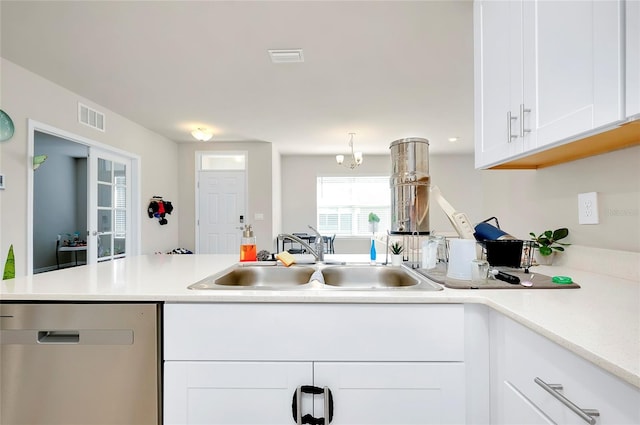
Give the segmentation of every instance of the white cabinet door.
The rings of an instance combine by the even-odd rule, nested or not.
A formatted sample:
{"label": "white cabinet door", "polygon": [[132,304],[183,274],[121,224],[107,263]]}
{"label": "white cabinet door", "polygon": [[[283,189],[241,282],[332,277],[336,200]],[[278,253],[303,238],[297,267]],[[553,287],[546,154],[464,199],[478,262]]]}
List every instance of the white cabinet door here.
{"label": "white cabinet door", "polygon": [[569,138],[596,128],[615,123],[623,118],[622,25],[623,1],[525,1],[523,17],[524,105],[532,113],[524,113],[523,125],[535,135],[537,148]]}
{"label": "white cabinet door", "polygon": [[[475,155],[477,168],[488,167],[557,144],[565,143],[597,129],[611,126],[624,118],[623,85],[623,41],[622,28],[624,7],[622,0],[601,1],[597,0],[567,1],[544,0],[504,1],[477,0],[474,4],[475,94]],[[631,14],[635,13],[635,5],[631,5]],[[634,76],[626,78],[633,84]],[[632,98],[637,91],[632,89]]]}
{"label": "white cabinet door", "polygon": [[[249,424],[294,424],[291,405],[296,388],[301,385],[308,385],[313,381],[312,363],[283,362],[279,363],[259,362],[191,362],[167,361],[164,368],[164,425],[205,424],[214,425]],[[305,405],[312,405],[311,396],[304,395],[309,400],[303,400]]]}
{"label": "white cabinet door", "polygon": [[520,29],[522,5],[516,1],[476,1],[474,5],[475,81],[475,164],[477,168],[489,165],[522,152],[522,144],[518,136],[518,114],[512,110],[512,106],[519,103],[522,96],[522,75],[521,46],[522,38]]}
{"label": "white cabinet door", "polygon": [[626,1],[626,116],[629,117],[640,114],[640,1]]}
{"label": "white cabinet door", "polygon": [[333,394],[334,412],[332,424],[338,425],[411,424],[460,424],[465,422],[465,370],[464,363],[315,363],[314,368],[315,385],[321,387],[328,386]]}

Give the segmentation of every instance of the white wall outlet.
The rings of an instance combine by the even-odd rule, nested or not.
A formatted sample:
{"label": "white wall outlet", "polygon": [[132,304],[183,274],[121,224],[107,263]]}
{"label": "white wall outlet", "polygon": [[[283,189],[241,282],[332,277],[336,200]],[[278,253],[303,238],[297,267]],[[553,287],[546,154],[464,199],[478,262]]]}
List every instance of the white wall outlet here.
{"label": "white wall outlet", "polygon": [[258,221],[263,220],[264,220],[264,214],[262,213],[254,213],[254,220]]}
{"label": "white wall outlet", "polygon": [[584,193],[578,194],[578,220],[579,224],[599,224],[598,203],[597,196],[597,192],[590,192],[588,193]]}

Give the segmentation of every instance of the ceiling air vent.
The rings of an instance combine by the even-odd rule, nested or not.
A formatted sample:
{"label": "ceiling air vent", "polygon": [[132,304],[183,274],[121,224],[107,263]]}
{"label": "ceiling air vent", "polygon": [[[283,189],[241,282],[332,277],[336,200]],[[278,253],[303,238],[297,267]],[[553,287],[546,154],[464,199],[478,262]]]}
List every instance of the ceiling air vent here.
{"label": "ceiling air vent", "polygon": [[78,116],[79,122],[100,131],[105,131],[105,116],[104,114],[81,103],[78,103]]}
{"label": "ceiling air vent", "polygon": [[303,52],[302,49],[280,49],[276,50],[268,50],[270,56],[273,63],[297,63],[304,62]]}

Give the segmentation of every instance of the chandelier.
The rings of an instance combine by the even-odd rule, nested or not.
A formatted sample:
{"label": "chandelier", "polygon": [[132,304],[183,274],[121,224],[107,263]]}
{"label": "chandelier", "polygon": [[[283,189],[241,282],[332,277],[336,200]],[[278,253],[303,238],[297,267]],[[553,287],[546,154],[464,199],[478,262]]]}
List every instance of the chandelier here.
{"label": "chandelier", "polygon": [[353,169],[357,167],[362,164],[363,160],[363,156],[362,152],[354,152],[353,142],[353,138],[356,133],[349,133],[350,136],[349,145],[351,151],[351,155],[348,163],[344,163],[345,157],[344,155],[336,155],[336,161],[338,165],[343,165],[348,168]]}

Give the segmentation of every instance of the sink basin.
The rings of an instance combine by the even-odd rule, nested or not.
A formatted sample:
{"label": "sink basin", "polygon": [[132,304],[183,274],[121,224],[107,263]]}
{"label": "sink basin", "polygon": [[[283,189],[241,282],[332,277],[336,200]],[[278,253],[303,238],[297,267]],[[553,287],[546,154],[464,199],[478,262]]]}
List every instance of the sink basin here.
{"label": "sink basin", "polygon": [[290,267],[271,265],[266,266],[256,265],[242,265],[240,264],[189,286],[188,289],[234,289],[244,287],[255,289],[268,289],[275,290],[301,286],[309,283],[311,276],[316,270],[311,267],[294,266]]}
{"label": "sink basin", "polygon": [[410,289],[431,290],[441,290],[442,287],[429,281],[420,275],[408,268],[402,267],[390,267],[358,265],[347,265],[345,266],[327,267],[322,270],[325,284],[329,286],[350,289],[404,288]]}
{"label": "sink basin", "polygon": [[[387,289],[396,288],[404,290],[424,290],[431,291],[442,290],[441,286],[429,280],[407,267],[393,267],[362,265],[316,265],[312,266],[294,265],[294,266],[246,264],[240,263],[189,286],[188,289],[198,290],[251,289],[277,290],[294,289],[303,290],[312,289],[329,289],[346,290],[350,289],[361,290]],[[324,279],[324,286],[309,285],[311,277],[319,269]]]}

